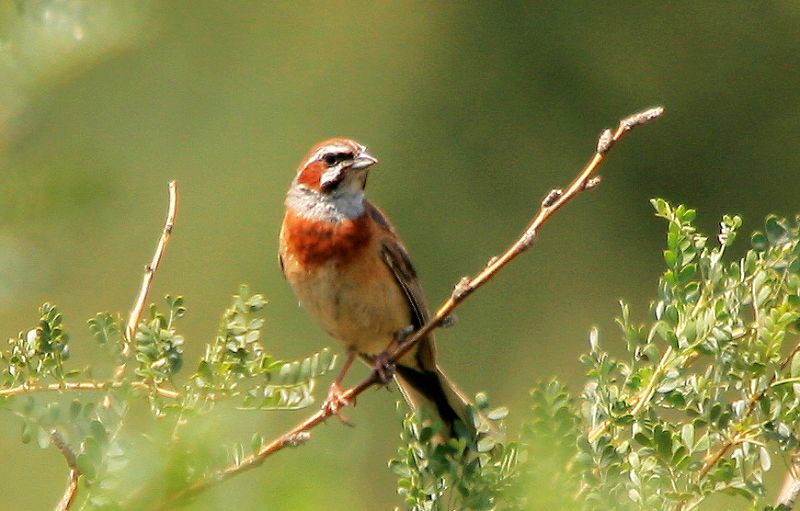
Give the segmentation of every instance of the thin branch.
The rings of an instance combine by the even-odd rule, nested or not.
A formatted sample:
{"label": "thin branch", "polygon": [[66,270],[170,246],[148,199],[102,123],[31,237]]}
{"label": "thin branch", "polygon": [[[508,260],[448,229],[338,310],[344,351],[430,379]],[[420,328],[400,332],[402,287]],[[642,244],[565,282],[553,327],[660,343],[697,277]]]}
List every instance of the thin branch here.
{"label": "thin branch", "polygon": [[[647,386],[635,395],[631,401],[631,408],[630,415],[636,417],[655,394],[655,390],[661,377],[667,369],[668,365],[676,359],[672,357],[674,349],[669,345],[657,364],[648,382]],[[606,418],[598,424],[587,433],[587,439],[591,444],[598,440],[601,436],[607,432],[612,423],[611,418]],[[701,340],[699,340],[676,355],[677,356],[684,357],[683,366],[688,367],[696,356],[695,352],[686,353],[699,345]],[[742,338],[747,334],[748,330],[742,329],[739,333],[735,333],[730,340],[733,341]]]}
{"label": "thin branch", "polygon": [[[430,333],[448,322],[452,311],[512,260],[532,246],[536,239],[538,231],[556,212],[581,192],[599,185],[599,180],[591,178],[610,150],[631,128],[644,124],[661,116],[663,112],[663,107],[656,107],[633,115],[621,121],[615,131],[605,130],[599,138],[596,152],[590,161],[565,190],[555,190],[549,193],[534,217],[526,227],[521,236],[501,255],[490,260],[486,267],[473,277],[463,277],[455,287],[451,295],[428,322],[411,335],[392,352],[388,358],[389,365],[400,359]],[[332,413],[328,408],[316,412],[253,454],[242,459],[239,463],[225,468],[167,497],[149,509],[156,510],[166,509],[170,504],[199,493],[233,476],[261,465],[271,455],[285,447],[297,445],[299,438],[302,443],[310,437],[308,431],[328,418]],[[374,385],[379,384],[381,379],[377,371],[373,370],[363,381],[343,392],[342,396],[345,401],[354,403],[357,396]]]}
{"label": "thin branch", "polygon": [[[122,386],[122,382],[65,382],[45,385],[36,385],[24,384],[5,389],[0,389],[0,397],[6,397],[39,392],[80,391],[99,391],[106,390],[110,388],[118,388]],[[174,390],[148,385],[146,382],[139,381],[130,383],[132,387],[145,390],[153,390],[159,395],[163,397],[176,400],[180,398],[180,393]]]}
{"label": "thin branch", "polygon": [[161,236],[150,264],[146,266],[140,291],[134,306],[129,316],[125,332],[125,345],[123,349],[123,355],[130,355],[131,346],[134,340],[134,335],[142,315],[144,308],[154,277],[155,273],[159,266],[168,241],[169,242],[174,225],[175,219],[177,212],[177,182],[172,180],[169,184],[169,205],[165,224]]}
{"label": "thin branch", "polygon": [[[115,384],[121,381],[125,371],[128,360],[131,354],[136,330],[140,321],[153,280],[160,263],[173,229],[178,206],[177,193],[177,181],[171,181],[168,188],[169,194],[169,204],[165,224],[151,262],[145,268],[141,288],[128,319],[125,331],[122,352],[122,361],[115,369],[112,380]],[[110,406],[110,399],[107,395],[102,404],[106,407]]]}
{"label": "thin branch", "polygon": [[[695,484],[699,484],[708,474],[713,468],[727,453],[731,448],[747,439],[747,433],[741,431],[736,433],[722,443],[713,454],[709,455],[700,469],[695,480]],[[778,371],[772,376],[768,384],[760,391],[752,395],[748,401],[748,405],[741,418],[740,424],[747,420],[753,413],[758,403],[778,379],[779,375],[791,362],[794,356],[800,352],[800,343],[798,343],[780,363]],[[676,511],[683,511],[688,503],[689,498],[677,504]]]}
{"label": "thin branch", "polygon": [[521,235],[501,256],[491,259],[485,268],[472,278],[463,277],[455,287],[450,297],[437,311],[434,317],[411,336],[392,355],[392,361],[399,360],[432,331],[441,326],[455,308],[490,279],[501,269],[512,260],[532,246],[536,239],[539,228],[547,222],[555,212],[572,200],[576,195],[588,188],[597,186],[597,180],[587,187],[591,177],[605,158],[609,150],[628,132],[634,127],[645,124],[663,115],[663,107],[656,107],[635,114],[621,121],[616,130],[610,136],[611,130],[604,130],[598,141],[596,153],[579,175],[570,184],[566,190],[549,194],[542,206]]}
{"label": "thin branch", "polygon": [[[196,481],[190,485],[168,496],[148,509],[152,511],[171,509],[172,505],[190,496],[195,495],[215,485],[223,482],[239,474],[258,467],[272,454],[286,447],[295,447],[303,444],[309,440],[311,435],[307,430],[322,422],[332,414],[322,409],[290,430],[260,449],[257,453],[251,454],[241,459],[238,464],[233,464],[218,471],[207,478]],[[350,388],[343,394],[351,397],[355,396],[354,388]]]}
{"label": "thin branch", "polygon": [[78,479],[80,475],[80,471],[77,465],[76,455],[66,443],[56,429],[50,431],[51,441],[62,454],[70,470],[67,488],[54,509],[57,511],[67,511],[71,506],[76,496],[78,488]]}
{"label": "thin branch", "polygon": [[[651,376],[647,385],[641,392],[636,395],[632,401],[632,407],[629,414],[635,418],[647,402],[653,397],[661,376],[666,370],[667,365],[672,359],[673,349],[670,345],[664,352]],[[608,429],[612,421],[608,418],[601,422],[588,432],[587,439],[591,444],[597,441]]]}

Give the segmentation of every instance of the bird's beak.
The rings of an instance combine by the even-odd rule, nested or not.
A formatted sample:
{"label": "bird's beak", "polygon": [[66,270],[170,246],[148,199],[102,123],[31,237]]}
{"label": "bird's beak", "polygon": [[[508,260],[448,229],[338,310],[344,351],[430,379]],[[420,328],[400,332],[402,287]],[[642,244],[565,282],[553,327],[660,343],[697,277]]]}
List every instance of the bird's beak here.
{"label": "bird's beak", "polygon": [[334,188],[344,181],[346,176],[351,170],[358,171],[366,170],[379,161],[370,155],[366,151],[362,151],[350,162],[346,162],[324,172],[320,179],[320,187],[323,192],[328,191]]}
{"label": "bird's beak", "polygon": [[359,170],[366,169],[370,167],[379,161],[365,151],[363,151],[354,159],[352,164],[349,167],[354,170]]}

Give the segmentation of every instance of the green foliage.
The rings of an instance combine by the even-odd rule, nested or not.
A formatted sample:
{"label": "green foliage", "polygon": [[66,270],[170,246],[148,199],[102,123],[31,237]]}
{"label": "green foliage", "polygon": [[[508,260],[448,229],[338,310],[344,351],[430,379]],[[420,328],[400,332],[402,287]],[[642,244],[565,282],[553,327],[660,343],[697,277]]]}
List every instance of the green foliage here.
{"label": "green foliage", "polygon": [[[583,421],[595,428],[588,441],[581,441],[579,458],[585,470],[582,494],[586,502],[619,502],[618,509],[695,508],[712,494],[738,495],[755,504],[762,501],[766,493],[763,475],[773,467],[772,458],[783,456],[797,445],[795,424],[799,402],[790,366],[797,349],[797,330],[800,313],[798,293],[800,247],[797,222],[768,217],[765,232],[753,235],[752,248],[736,264],[723,261],[724,250],[732,244],[742,219],[724,216],[717,245],[711,248],[693,226],[695,211],[654,199],[656,214],[668,221],[667,250],[663,253],[667,268],[660,281],[657,300],[652,305],[648,324],[634,324],[624,303],[619,321],[628,351],[628,359],[616,359],[600,349],[595,337],[582,361],[589,369],[589,381],[583,393]],[[793,341],[787,352],[787,338]]]}
{"label": "green foliage", "polygon": [[[636,322],[628,306],[622,303],[619,324],[625,354],[618,357],[602,349],[596,329],[589,334],[589,351],[581,357],[588,379],[580,396],[573,396],[555,380],[531,391],[531,408],[519,434],[506,441],[503,422],[509,410],[490,407],[484,394],[477,395],[468,428],[457,424],[458,439],[448,439],[423,410],[405,416],[397,456],[389,462],[406,510],[486,510],[671,509],[685,511],[699,508],[711,496],[734,496],[749,510],[766,507],[766,474],[785,465],[800,446],[800,232],[798,221],[768,217],[763,231],[752,235],[751,248],[737,262],[726,261],[725,252],[735,241],[742,219],[725,215],[715,244],[694,228],[695,211],[654,199],[656,214],[668,222],[664,271],[646,321]],[[42,305],[38,325],[17,335],[0,354],[0,407],[20,418],[22,442],[72,451],[81,476],[83,510],[146,509],[239,466],[262,449],[266,442],[258,431],[241,431],[240,414],[261,410],[294,410],[311,405],[316,380],[334,368],[335,358],[326,350],[297,361],[278,361],[262,344],[264,298],[243,287],[223,315],[219,330],[190,375],[182,377],[184,340],[176,325],[187,314],[182,297],[167,297],[164,312],[153,305],[136,330],[133,362],[128,369],[123,360],[123,324],[120,316],[102,313],[89,320],[89,333],[122,373],[121,378],[95,382],[88,371],[68,370],[70,346],[61,315],[52,304]],[[149,405],[149,427],[130,428],[128,412],[141,408],[142,396]]]}
{"label": "green foliage", "polygon": [[102,347],[114,358],[117,363],[123,360],[119,357],[123,343],[123,323],[120,315],[113,315],[109,313],[97,313],[94,318],[88,320],[88,327],[96,342]]}
{"label": "green foliage", "polygon": [[[144,509],[162,497],[241,462],[246,453],[257,451],[263,442],[259,433],[250,431],[238,439],[213,426],[220,421],[232,420],[230,414],[250,413],[242,409],[275,410],[295,410],[312,405],[316,378],[332,370],[337,360],[326,350],[297,361],[284,362],[273,357],[260,342],[263,319],[257,316],[267,302],[243,286],[228,310],[224,313],[218,335],[207,347],[195,373],[180,383],[180,372],[184,364],[183,345],[187,342],[177,329],[177,321],[187,314],[183,298],[167,296],[164,312],[153,305],[135,333],[135,362],[119,381],[94,381],[89,371],[70,371],[64,366],[69,357],[69,336],[63,332],[63,318],[55,307],[47,303],[40,308],[41,317],[37,326],[9,340],[9,347],[0,353],[0,407],[21,418],[23,443],[35,441],[41,449],[52,446],[56,437],[73,455],[80,471],[82,510]],[[108,351],[111,362],[121,363],[124,325],[119,315],[100,313],[88,321],[89,331],[94,340]],[[154,420],[144,431],[132,429],[125,417],[145,396]],[[82,392],[70,401],[64,398],[69,391]],[[212,413],[221,406],[223,413]]]}
{"label": "green foliage", "polygon": [[262,310],[267,303],[261,295],[250,296],[248,288],[243,286],[230,307],[223,316],[217,337],[213,343],[209,345],[186,389],[186,400],[212,400],[219,395],[243,396],[241,407],[260,409],[298,409],[306,407],[313,403],[312,393],[316,379],[333,369],[337,360],[327,349],[301,360],[290,362],[283,362],[272,357],[260,342],[264,319],[251,316]]}
{"label": "green foliage", "polygon": [[[493,509],[608,509],[629,510],[674,509],[684,511],[700,507],[712,494],[744,498],[743,508],[765,507],[767,472],[786,465],[798,446],[800,415],[800,235],[799,221],[767,217],[764,231],[753,234],[750,249],[739,261],[727,262],[723,256],[736,238],[741,218],[723,216],[715,246],[693,226],[696,211],[654,199],[655,214],[669,222],[664,257],[667,267],[659,282],[657,296],[644,323],[635,322],[626,303],[618,320],[627,355],[617,358],[601,348],[597,330],[590,332],[590,351],[581,357],[589,378],[579,398],[573,397],[555,381],[532,390],[533,406],[517,443],[495,445],[517,453],[504,476],[514,489],[499,492],[492,486],[484,488]],[[464,476],[450,468],[443,474],[440,467],[463,466],[463,450],[422,447],[407,418],[401,455],[392,467],[401,475],[399,488],[408,509],[437,509],[437,497],[456,487]],[[460,502],[455,508],[474,509]],[[486,480],[496,480],[490,470]]]}
{"label": "green foliage", "polygon": [[25,332],[20,332],[16,338],[8,339],[9,349],[0,353],[0,368],[2,372],[2,382],[4,387],[11,387],[17,385],[35,385],[41,382],[63,382],[66,378],[75,375],[65,371],[63,363],[69,358],[69,336],[63,332],[62,324],[63,320],[62,316],[55,306],[45,302],[39,310],[41,316],[37,326]]}
{"label": "green foliage", "polygon": [[[569,467],[576,462],[576,440],[580,433],[580,421],[576,401],[561,384],[555,381],[536,386],[531,392],[531,407],[529,417],[523,426],[520,443],[526,451],[525,459],[531,461],[520,467],[521,478],[516,490],[524,504],[520,509],[555,511],[580,509],[575,497],[579,479],[574,470],[561,470],[562,467]],[[530,491],[535,488],[536,494]]]}
{"label": "green foliage", "polygon": [[502,442],[502,421],[508,413],[506,408],[489,409],[488,401],[484,395],[479,394],[476,398],[471,427],[478,434],[468,442],[465,434],[457,438],[443,439],[440,434],[441,424],[431,422],[424,410],[407,414],[403,420],[402,443],[397,456],[389,462],[390,469],[399,477],[398,490],[407,508],[416,511],[450,510],[455,509],[484,510],[511,509],[502,503],[510,499],[505,495],[511,488],[515,478],[519,452],[517,444]]}
{"label": "green foliage", "polygon": [[186,311],[182,297],[172,297],[168,295],[165,299],[170,309],[166,315],[159,312],[154,304],[150,308],[150,320],[141,322],[135,335],[136,358],[137,363],[136,374],[141,379],[154,385],[159,385],[167,381],[171,381],[173,376],[183,367],[183,350],[184,338],[176,333],[175,322],[185,316]]}

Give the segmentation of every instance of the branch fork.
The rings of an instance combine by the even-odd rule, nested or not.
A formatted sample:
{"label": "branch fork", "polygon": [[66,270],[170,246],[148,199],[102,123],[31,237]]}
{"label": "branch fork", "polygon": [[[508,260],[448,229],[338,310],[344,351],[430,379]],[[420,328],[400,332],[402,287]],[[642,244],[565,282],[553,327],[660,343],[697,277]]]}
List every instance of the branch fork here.
{"label": "branch fork", "polygon": [[[169,200],[168,209],[164,227],[151,262],[146,265],[139,294],[129,315],[124,334],[123,346],[121,351],[122,361],[115,369],[112,378],[112,385],[116,386],[121,382],[127,366],[127,362],[131,355],[135,338],[135,334],[142,316],[145,306],[154,278],[173,230],[178,206],[178,197],[177,182],[173,180],[168,184]],[[111,405],[111,398],[108,394],[103,401],[103,406],[108,409]]]}

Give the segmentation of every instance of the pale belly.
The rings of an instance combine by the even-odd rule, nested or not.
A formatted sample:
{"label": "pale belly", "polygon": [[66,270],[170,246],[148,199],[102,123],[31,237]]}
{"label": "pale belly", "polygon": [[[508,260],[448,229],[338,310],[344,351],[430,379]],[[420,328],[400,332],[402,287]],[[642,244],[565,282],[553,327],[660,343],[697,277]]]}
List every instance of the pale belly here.
{"label": "pale belly", "polygon": [[397,332],[411,324],[411,317],[406,297],[386,267],[379,261],[379,266],[369,269],[365,268],[341,267],[332,261],[310,270],[304,270],[296,267],[287,271],[287,278],[297,294],[300,303],[320,325],[323,329],[350,349],[362,354],[377,355],[385,350]]}

